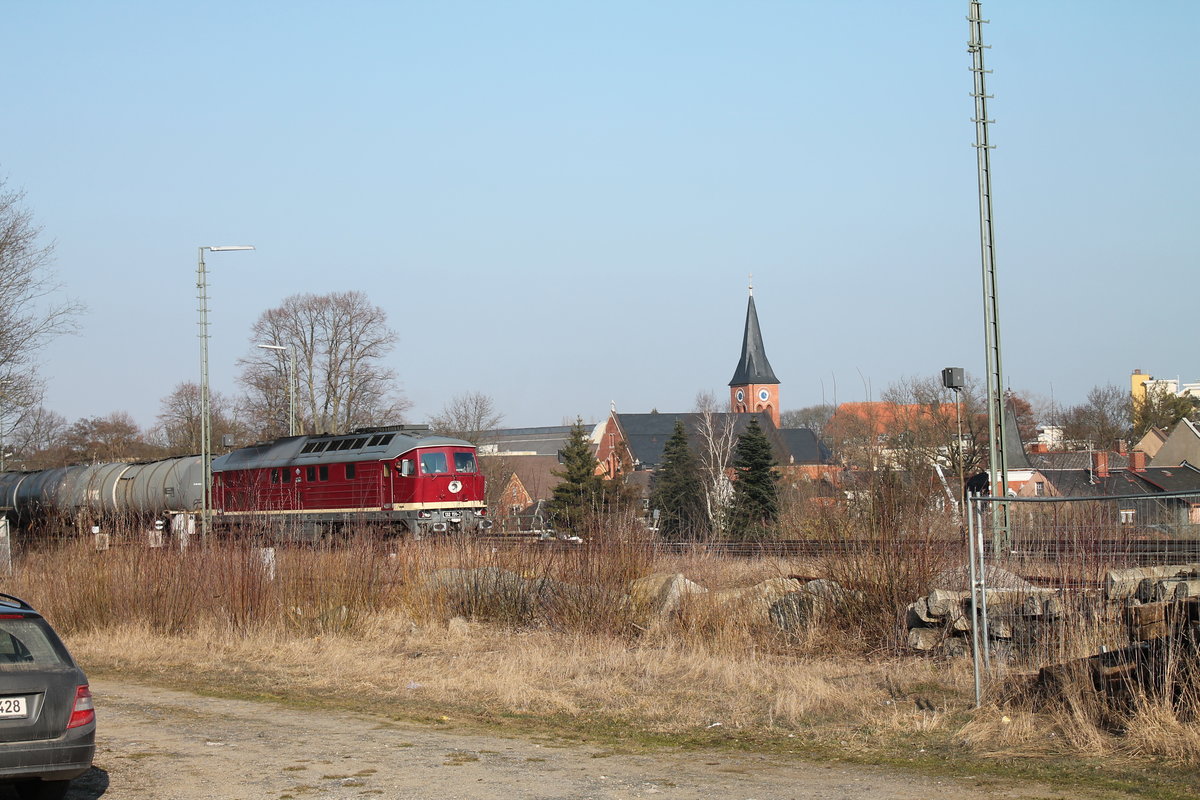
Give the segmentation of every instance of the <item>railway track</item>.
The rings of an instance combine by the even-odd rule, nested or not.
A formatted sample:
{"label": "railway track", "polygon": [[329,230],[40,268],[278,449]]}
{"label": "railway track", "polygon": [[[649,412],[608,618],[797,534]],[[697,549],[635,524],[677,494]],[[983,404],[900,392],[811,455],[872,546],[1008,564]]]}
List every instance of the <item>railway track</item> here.
{"label": "railway track", "polygon": [[[884,540],[871,538],[831,540],[784,540],[765,542],[655,542],[650,544],[657,552],[682,554],[701,553],[739,558],[784,557],[813,557],[861,554],[920,555],[933,546],[945,552],[961,551],[965,560],[966,542],[947,540]],[[1200,561],[1200,540],[1153,540],[1070,537],[1021,539],[1009,553],[1002,555],[1000,560],[1058,560],[1071,558],[1137,565]],[[582,546],[552,539],[540,540],[533,536],[510,535],[493,535],[480,538],[497,546],[527,546],[531,545],[576,547]],[[987,559],[993,560],[990,546]]]}

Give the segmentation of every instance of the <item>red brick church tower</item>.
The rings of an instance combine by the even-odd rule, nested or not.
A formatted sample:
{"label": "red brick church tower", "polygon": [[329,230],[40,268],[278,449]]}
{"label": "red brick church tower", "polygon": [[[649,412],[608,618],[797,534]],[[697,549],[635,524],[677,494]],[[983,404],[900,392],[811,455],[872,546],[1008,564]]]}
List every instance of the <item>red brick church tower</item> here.
{"label": "red brick church tower", "polygon": [[753,288],[751,283],[740,362],[730,383],[731,412],[736,413],[765,412],[770,415],[776,427],[780,427],[779,383],[766,357],[753,296]]}

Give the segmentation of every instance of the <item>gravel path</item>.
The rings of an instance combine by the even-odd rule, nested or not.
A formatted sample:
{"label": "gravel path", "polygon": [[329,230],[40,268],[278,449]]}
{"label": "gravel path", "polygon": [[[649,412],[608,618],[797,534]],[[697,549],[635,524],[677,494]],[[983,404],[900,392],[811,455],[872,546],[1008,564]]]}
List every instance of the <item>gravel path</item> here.
{"label": "gravel path", "polygon": [[653,798],[657,800],[773,800],[777,798],[816,798],[856,800],[958,800],[965,797],[1049,799],[1077,796],[1036,785],[1006,785],[990,779],[982,781],[937,779],[866,767],[815,764],[786,758],[724,753],[613,755],[591,746],[556,747],[553,742],[451,732],[359,714],[293,710],[266,703],[211,698],[136,684],[103,680],[92,683],[100,721],[96,767],[73,785],[69,800],[93,800],[97,798],[195,800],[314,800],[367,797],[454,800],[594,799]]}

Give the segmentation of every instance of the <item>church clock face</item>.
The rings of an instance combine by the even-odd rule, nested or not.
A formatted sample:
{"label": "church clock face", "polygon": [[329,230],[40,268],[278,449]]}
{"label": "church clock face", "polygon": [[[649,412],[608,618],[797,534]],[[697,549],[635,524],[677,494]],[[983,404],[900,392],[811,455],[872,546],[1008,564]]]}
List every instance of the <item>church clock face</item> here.
{"label": "church clock face", "polygon": [[764,389],[760,389],[758,396],[760,401],[765,402],[769,399],[769,394],[768,390]]}
{"label": "church clock face", "polygon": [[736,398],[739,403],[744,402],[745,398],[744,390],[738,389],[736,392]]}

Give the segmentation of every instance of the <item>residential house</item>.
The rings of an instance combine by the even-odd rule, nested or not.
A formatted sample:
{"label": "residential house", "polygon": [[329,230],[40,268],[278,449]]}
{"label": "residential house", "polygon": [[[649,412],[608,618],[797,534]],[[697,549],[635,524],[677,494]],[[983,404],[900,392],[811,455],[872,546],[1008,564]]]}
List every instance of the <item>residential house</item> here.
{"label": "residential house", "polygon": [[1151,463],[1155,466],[1175,466],[1185,463],[1200,464],[1200,427],[1186,418],[1177,422],[1153,457]]}

